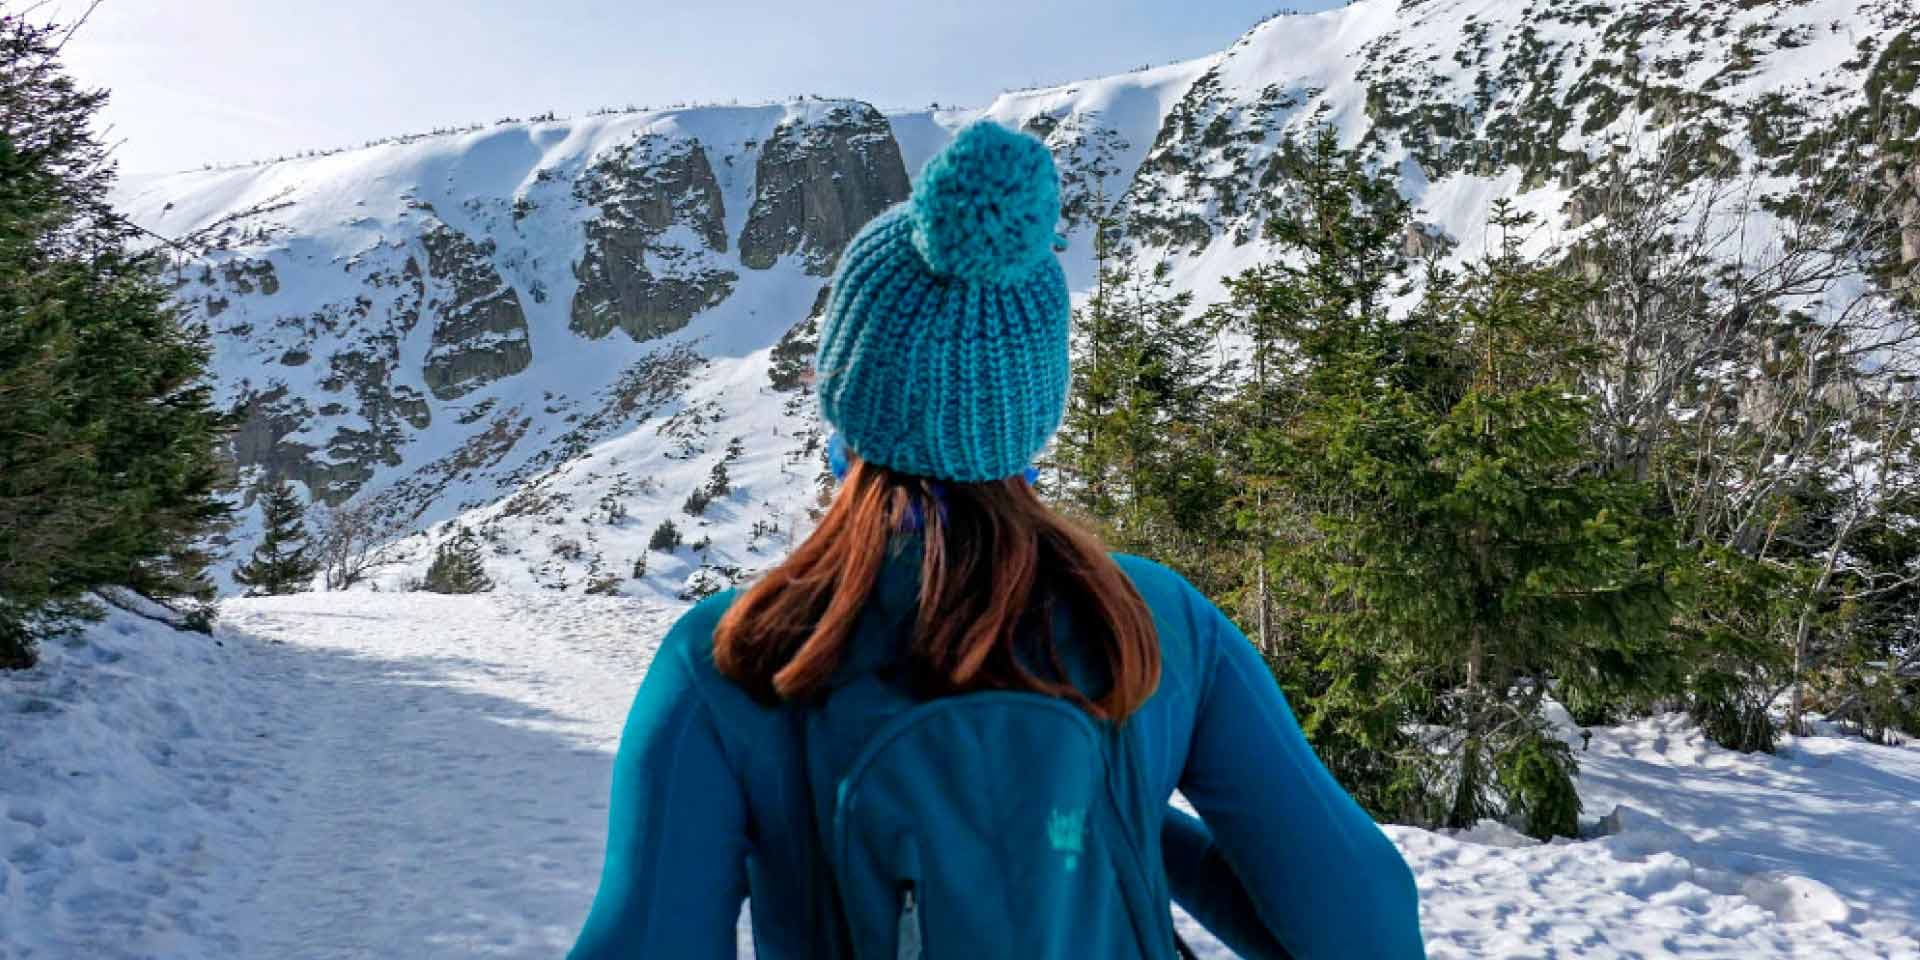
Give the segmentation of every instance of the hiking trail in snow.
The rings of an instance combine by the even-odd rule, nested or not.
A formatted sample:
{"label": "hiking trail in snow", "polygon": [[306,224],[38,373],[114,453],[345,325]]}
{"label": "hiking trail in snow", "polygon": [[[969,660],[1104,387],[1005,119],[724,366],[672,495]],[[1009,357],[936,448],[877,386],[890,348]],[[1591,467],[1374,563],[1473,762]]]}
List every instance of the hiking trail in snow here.
{"label": "hiking trail in snow", "polygon": [[607,805],[609,757],[639,678],[669,615],[628,601],[542,603],[537,595],[499,604],[491,599],[369,594],[351,609],[322,597],[233,604],[228,611],[228,629],[266,639],[254,659],[277,689],[287,734],[280,746],[284,779],[273,787],[285,821],[254,890],[245,897],[244,957],[558,956],[570,943],[597,876]]}

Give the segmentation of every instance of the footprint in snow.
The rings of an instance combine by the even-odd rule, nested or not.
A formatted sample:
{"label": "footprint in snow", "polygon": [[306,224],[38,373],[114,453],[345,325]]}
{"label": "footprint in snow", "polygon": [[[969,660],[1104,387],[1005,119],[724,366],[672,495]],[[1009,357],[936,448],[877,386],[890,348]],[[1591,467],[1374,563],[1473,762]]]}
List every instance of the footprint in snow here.
{"label": "footprint in snow", "polygon": [[44,813],[35,805],[17,802],[8,809],[8,819],[31,826],[37,829],[43,829],[46,825],[47,819]]}
{"label": "footprint in snow", "polygon": [[139,853],[134,847],[121,841],[110,841],[100,849],[101,855],[110,861],[123,864],[135,862],[139,859]]}

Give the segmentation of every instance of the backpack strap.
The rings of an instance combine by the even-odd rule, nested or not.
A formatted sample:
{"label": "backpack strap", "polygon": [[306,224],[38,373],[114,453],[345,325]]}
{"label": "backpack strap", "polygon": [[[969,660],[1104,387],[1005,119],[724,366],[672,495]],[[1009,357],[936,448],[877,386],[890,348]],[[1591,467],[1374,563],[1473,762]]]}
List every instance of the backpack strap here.
{"label": "backpack strap", "polygon": [[808,956],[822,958],[839,958],[847,955],[846,920],[832,865],[826,853],[826,834],[822,823],[819,802],[820,795],[815,786],[813,767],[815,756],[809,745],[810,716],[817,707],[797,706],[792,709],[794,732],[805,798],[809,836],[806,846],[812,882],[808,884],[807,896],[812,948]]}
{"label": "backpack strap", "polygon": [[[1112,760],[1122,762],[1125,768],[1123,772],[1133,788],[1143,789],[1144,761],[1135,730],[1129,722],[1114,728],[1112,735],[1118,747]],[[1197,960],[1197,956],[1190,946],[1180,935],[1169,913],[1163,913],[1157,918],[1165,924],[1164,929],[1171,937],[1176,960]],[[1156,867],[1145,861],[1144,852],[1138,849],[1129,849],[1140,878],[1147,879],[1155,873]],[[1131,798],[1112,794],[1113,784],[1109,779],[1109,798],[1115,810],[1124,816],[1133,811],[1132,806],[1124,801]],[[1170,898],[1165,907],[1160,906],[1159,896],[1166,892],[1165,886],[1157,885],[1152,889],[1155,896],[1154,911],[1171,910]],[[1137,825],[1140,831],[1158,831],[1158,823],[1145,823]],[[1143,930],[1141,937],[1142,943],[1151,943],[1156,937]]]}

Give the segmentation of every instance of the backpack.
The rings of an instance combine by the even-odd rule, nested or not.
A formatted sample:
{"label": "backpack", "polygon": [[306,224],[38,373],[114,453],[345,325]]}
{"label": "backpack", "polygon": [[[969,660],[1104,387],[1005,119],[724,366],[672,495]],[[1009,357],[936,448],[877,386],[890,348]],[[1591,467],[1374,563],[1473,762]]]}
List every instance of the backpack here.
{"label": "backpack", "polygon": [[942,697],[907,707],[886,718],[861,741],[843,745],[844,769],[830,770],[818,746],[833,699],[802,713],[801,745],[814,818],[816,886],[831,892],[815,906],[827,956],[872,960],[991,960],[995,958],[1153,960],[1192,956],[1174,933],[1157,845],[1165,799],[1149,796],[1131,727],[1101,722],[1069,702],[1040,694],[995,691]]}

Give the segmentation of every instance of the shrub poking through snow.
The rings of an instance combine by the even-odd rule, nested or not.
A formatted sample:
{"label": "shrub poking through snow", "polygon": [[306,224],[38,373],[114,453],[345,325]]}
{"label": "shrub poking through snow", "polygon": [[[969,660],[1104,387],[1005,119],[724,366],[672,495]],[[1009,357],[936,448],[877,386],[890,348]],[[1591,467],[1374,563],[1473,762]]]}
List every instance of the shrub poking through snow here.
{"label": "shrub poking through snow", "polygon": [[695,489],[688,497],[683,505],[683,512],[690,516],[696,517],[703,516],[712,499],[711,494],[705,489]]}
{"label": "shrub poking through snow", "polygon": [[678,548],[682,542],[682,536],[677,526],[669,519],[665,519],[656,528],[649,539],[649,549],[658,551],[669,552]]}
{"label": "shrub poking through snow", "polygon": [[422,589],[431,592],[450,594],[469,594],[485,592],[492,589],[493,583],[485,571],[483,554],[479,538],[469,529],[463,527],[451,538],[436,547],[435,557],[422,582]]}

